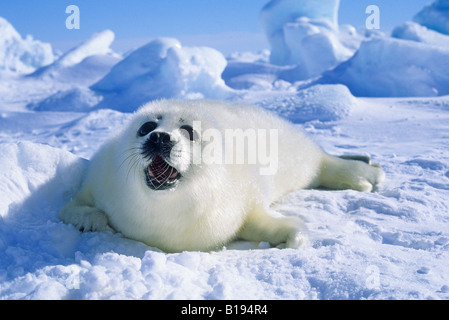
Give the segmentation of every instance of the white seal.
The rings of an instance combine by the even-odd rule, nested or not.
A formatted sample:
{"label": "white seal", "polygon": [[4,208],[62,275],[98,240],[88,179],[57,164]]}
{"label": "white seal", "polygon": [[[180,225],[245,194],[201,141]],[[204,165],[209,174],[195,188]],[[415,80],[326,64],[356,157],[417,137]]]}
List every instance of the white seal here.
{"label": "white seal", "polygon": [[108,225],[125,236],[169,252],[179,252],[185,250],[215,250],[237,238],[253,241],[264,241],[274,245],[285,243],[285,247],[294,248],[304,245],[306,240],[300,220],[296,217],[286,217],[273,214],[270,204],[295,189],[321,187],[333,189],[353,189],[361,191],[371,191],[375,185],[383,180],[385,174],[378,165],[371,165],[365,157],[350,157],[342,158],[328,155],[294,125],[258,107],[203,100],[194,101],[162,100],[149,103],[136,111],[128,125],[100,148],[92,159],[81,189],[60,211],[60,219],[85,231],[100,231],[106,229]]}

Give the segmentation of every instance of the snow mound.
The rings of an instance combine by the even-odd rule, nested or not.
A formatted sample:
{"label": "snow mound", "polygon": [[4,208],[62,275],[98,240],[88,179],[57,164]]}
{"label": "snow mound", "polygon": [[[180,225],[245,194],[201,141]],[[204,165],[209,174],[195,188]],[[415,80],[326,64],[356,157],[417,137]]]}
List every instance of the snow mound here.
{"label": "snow mound", "polygon": [[352,109],[356,107],[356,98],[350,92],[346,86],[342,85],[316,85],[300,91],[294,95],[284,95],[269,99],[263,100],[259,105],[266,109],[271,110],[295,123],[304,123],[310,121],[320,121],[325,122],[330,121],[334,121],[342,119],[349,115]]}
{"label": "snow mound", "polygon": [[270,54],[270,52],[268,49],[264,49],[257,52],[243,51],[245,52],[234,52],[230,54],[227,58],[228,61],[252,62],[255,62],[268,63]]}
{"label": "snow mound", "polygon": [[70,50],[53,63],[47,66],[40,68],[30,75],[31,77],[49,80],[56,80],[60,82],[80,85],[89,86],[101,79],[110,71],[113,66],[121,60],[121,56],[114,52],[110,47],[114,39],[114,34],[110,29],[91,35],[91,38]]}
{"label": "snow mound", "polygon": [[222,73],[222,77],[227,85],[232,88],[238,90],[271,90],[277,80],[283,80],[289,76],[294,67],[288,66],[278,66],[266,63],[258,62],[234,61],[229,61],[227,67]]}
{"label": "snow mound", "polygon": [[154,40],[130,53],[126,58],[113,67],[110,73],[109,73],[102,79],[92,86],[94,90],[105,92],[123,91],[131,87],[130,83],[136,79],[142,77],[146,74],[154,74],[162,62],[166,59],[168,50],[173,47],[182,47],[178,40],[170,38],[160,38],[155,40]]}
{"label": "snow mound", "polygon": [[260,15],[260,21],[269,41],[271,49],[270,62],[276,65],[298,65],[296,80],[308,79],[317,75],[352,56],[353,51],[343,45],[339,38],[337,19],[339,0],[327,0],[323,1],[303,0],[273,0],[264,7]]}
{"label": "snow mound", "polygon": [[59,82],[65,86],[42,100],[30,102],[27,106],[28,109],[39,111],[85,111],[90,110],[100,102],[103,98],[102,96],[89,89],[89,86],[101,79],[123,58],[109,48],[114,39],[114,34],[111,30],[106,30],[95,34],[88,40],[70,50],[53,63],[37,70],[28,76],[30,79]]}
{"label": "snow mound", "polygon": [[92,86],[93,90],[104,95],[104,99],[98,106],[125,111],[132,111],[147,101],[162,98],[183,98],[187,99],[198,98],[226,99],[233,91],[228,87],[220,76],[228,63],[223,55],[215,49],[204,47],[182,47],[177,39],[159,38],[136,50],[111,69],[110,73],[97,83]]}
{"label": "snow mound", "polygon": [[64,54],[58,59],[56,63],[61,66],[67,67],[72,66],[79,63],[86,58],[90,56],[97,55],[118,55],[112,51],[110,47],[113,42],[115,37],[114,33],[110,30],[105,30],[94,34],[87,40],[78,46],[70,50]]}
{"label": "snow mound", "polygon": [[39,78],[43,80],[48,79],[56,80],[61,83],[76,84],[78,85],[89,86],[101,79],[110,71],[113,66],[122,59],[118,57],[109,55],[93,55],[86,58],[79,63],[71,66],[65,67],[57,64],[53,64],[39,69],[32,73],[29,77]]}
{"label": "snow mound", "polygon": [[428,28],[444,34],[449,34],[449,0],[437,0],[432,3],[426,6],[419,12],[415,16],[413,19],[416,22]]}
{"label": "snow mound", "polygon": [[88,88],[80,86],[81,87],[74,87],[70,89],[59,91],[40,101],[35,103],[31,103],[27,105],[28,109],[36,111],[72,111],[81,112],[90,110],[102,100],[102,96],[98,95],[94,92]]}
{"label": "snow mound", "polygon": [[3,70],[21,73],[28,73],[32,72],[36,69],[49,64],[53,62],[55,58],[50,44],[34,40],[29,34],[24,40],[20,35],[8,21],[1,17],[0,18],[0,71]]}
{"label": "snow mound", "polygon": [[440,33],[413,22],[406,22],[395,28],[392,32],[392,37],[400,39],[409,40],[426,43],[426,44],[445,47],[448,48],[449,46],[449,36]]}
{"label": "snow mound", "polygon": [[376,38],[372,40],[363,42],[357,52],[352,58],[336,67],[335,69],[325,72],[318,83],[338,83],[346,85],[355,96],[381,97],[434,96],[449,94],[449,48],[430,46],[423,43],[390,38]]}
{"label": "snow mound", "polygon": [[214,49],[206,47],[182,47],[176,39],[159,38],[136,50],[112,67],[109,72],[100,80],[88,88],[82,89],[77,88],[59,92],[36,104],[31,108],[43,110],[64,110],[60,107],[64,105],[77,110],[88,110],[94,108],[106,108],[130,112],[135,110],[143,104],[151,100],[163,98],[182,98],[186,99],[201,98],[224,99],[232,95],[233,90],[226,85],[221,75],[226,66],[227,62],[223,55]]}
{"label": "snow mound", "polygon": [[[41,201],[45,199],[41,205],[52,206],[57,206],[63,203],[63,193],[73,191],[80,185],[82,176],[86,166],[86,162],[68,152],[44,145],[24,141],[16,144],[12,143],[0,143],[0,166],[4,169],[0,173],[0,188],[2,191],[0,194],[0,217],[6,218],[11,214],[15,214],[17,208],[22,207],[26,202],[29,209],[34,207],[30,204],[34,201]],[[55,212],[51,210],[47,210],[49,215],[55,218]]]}

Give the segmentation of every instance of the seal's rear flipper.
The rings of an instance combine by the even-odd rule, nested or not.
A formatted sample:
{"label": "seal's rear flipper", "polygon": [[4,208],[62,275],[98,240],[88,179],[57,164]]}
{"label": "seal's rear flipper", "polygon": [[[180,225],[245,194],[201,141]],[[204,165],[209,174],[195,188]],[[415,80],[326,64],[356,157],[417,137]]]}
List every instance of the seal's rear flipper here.
{"label": "seal's rear flipper", "polygon": [[385,180],[385,173],[378,164],[372,164],[370,158],[366,156],[352,155],[346,155],[338,157],[327,155],[325,155],[322,160],[320,174],[318,178],[318,186],[335,190],[351,189],[366,192],[373,191],[374,186]]}

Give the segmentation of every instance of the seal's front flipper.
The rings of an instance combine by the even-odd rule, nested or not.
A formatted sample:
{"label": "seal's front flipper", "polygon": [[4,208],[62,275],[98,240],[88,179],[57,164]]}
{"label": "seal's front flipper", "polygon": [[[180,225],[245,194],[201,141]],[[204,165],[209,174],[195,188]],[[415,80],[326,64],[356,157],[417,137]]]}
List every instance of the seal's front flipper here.
{"label": "seal's front flipper", "polygon": [[284,243],[287,248],[296,248],[304,246],[307,242],[307,236],[305,235],[304,228],[300,220],[296,217],[275,217],[271,216],[262,209],[258,209],[249,214],[245,224],[238,234],[238,237],[244,240],[262,242],[260,241],[268,242],[274,246]]}
{"label": "seal's front flipper", "polygon": [[93,232],[106,230],[108,226],[108,219],[105,213],[101,210],[92,205],[92,201],[86,196],[87,192],[79,192],[77,196],[62,207],[59,213],[59,217],[64,223],[73,225],[82,232],[88,232],[93,231]]}

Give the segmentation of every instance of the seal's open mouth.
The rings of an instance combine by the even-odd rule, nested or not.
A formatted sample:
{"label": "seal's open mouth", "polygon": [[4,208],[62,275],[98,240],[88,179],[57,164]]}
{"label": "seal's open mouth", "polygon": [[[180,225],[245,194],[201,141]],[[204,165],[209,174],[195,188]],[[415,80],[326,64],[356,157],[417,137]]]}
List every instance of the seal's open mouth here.
{"label": "seal's open mouth", "polygon": [[146,177],[146,182],[149,187],[154,190],[163,190],[173,188],[177,183],[181,177],[181,174],[173,167],[166,162],[161,155],[158,154],[149,166],[145,169]]}

